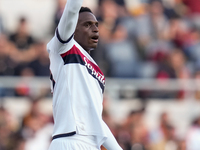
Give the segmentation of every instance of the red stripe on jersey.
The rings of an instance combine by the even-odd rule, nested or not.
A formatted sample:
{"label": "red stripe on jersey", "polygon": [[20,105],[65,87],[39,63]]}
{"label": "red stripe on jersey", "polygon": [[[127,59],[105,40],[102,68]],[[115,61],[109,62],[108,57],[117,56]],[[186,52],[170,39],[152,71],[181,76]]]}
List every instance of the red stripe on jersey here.
{"label": "red stripe on jersey", "polygon": [[[62,59],[63,58],[71,54],[75,54],[81,56],[82,60],[86,63],[84,64],[90,64],[93,69],[97,72],[98,72],[103,76],[104,76],[102,72],[98,66],[89,60],[86,56],[82,54],[80,50],[74,45],[70,50],[65,53],[61,54]],[[103,77],[103,80],[105,80],[105,77]]]}

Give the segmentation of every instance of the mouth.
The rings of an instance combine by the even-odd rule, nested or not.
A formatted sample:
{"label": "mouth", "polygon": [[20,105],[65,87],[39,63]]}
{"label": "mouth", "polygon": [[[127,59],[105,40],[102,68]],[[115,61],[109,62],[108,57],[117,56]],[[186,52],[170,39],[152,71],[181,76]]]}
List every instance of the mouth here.
{"label": "mouth", "polygon": [[99,36],[97,35],[93,36],[92,35],[91,39],[94,43],[98,43]]}

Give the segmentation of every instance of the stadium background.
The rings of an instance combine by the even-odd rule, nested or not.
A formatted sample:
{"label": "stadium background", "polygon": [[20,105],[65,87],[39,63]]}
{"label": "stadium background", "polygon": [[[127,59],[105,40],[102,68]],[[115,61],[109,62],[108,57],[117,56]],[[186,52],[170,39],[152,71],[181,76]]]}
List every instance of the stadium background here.
{"label": "stadium background", "polygon": [[[98,18],[101,38],[98,49],[91,54],[93,56],[106,76],[106,89],[105,94],[103,118],[110,128],[124,150],[200,150],[200,93],[199,89],[200,67],[200,2],[196,0],[113,0],[84,0],[84,5],[89,6]],[[55,27],[58,21],[63,8],[58,6],[58,0],[0,0],[0,115],[0,150],[42,150],[47,149],[51,139],[52,125],[53,125],[48,65],[48,55],[45,49],[46,44],[53,35]],[[64,6],[65,1],[60,6]]]}

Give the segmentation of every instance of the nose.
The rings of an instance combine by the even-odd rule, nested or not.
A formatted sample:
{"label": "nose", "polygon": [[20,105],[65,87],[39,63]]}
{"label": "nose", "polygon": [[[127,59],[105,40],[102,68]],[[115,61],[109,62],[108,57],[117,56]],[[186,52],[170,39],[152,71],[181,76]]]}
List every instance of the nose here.
{"label": "nose", "polygon": [[99,30],[98,26],[94,24],[92,27],[92,31],[95,32],[99,32]]}

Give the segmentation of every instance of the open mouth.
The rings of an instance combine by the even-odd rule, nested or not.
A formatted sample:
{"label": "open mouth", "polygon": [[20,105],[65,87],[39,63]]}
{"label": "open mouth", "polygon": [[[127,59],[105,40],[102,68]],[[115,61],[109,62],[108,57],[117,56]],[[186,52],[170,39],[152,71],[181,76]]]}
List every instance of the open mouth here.
{"label": "open mouth", "polygon": [[94,43],[97,43],[99,38],[99,36],[94,36],[92,37],[91,38]]}

